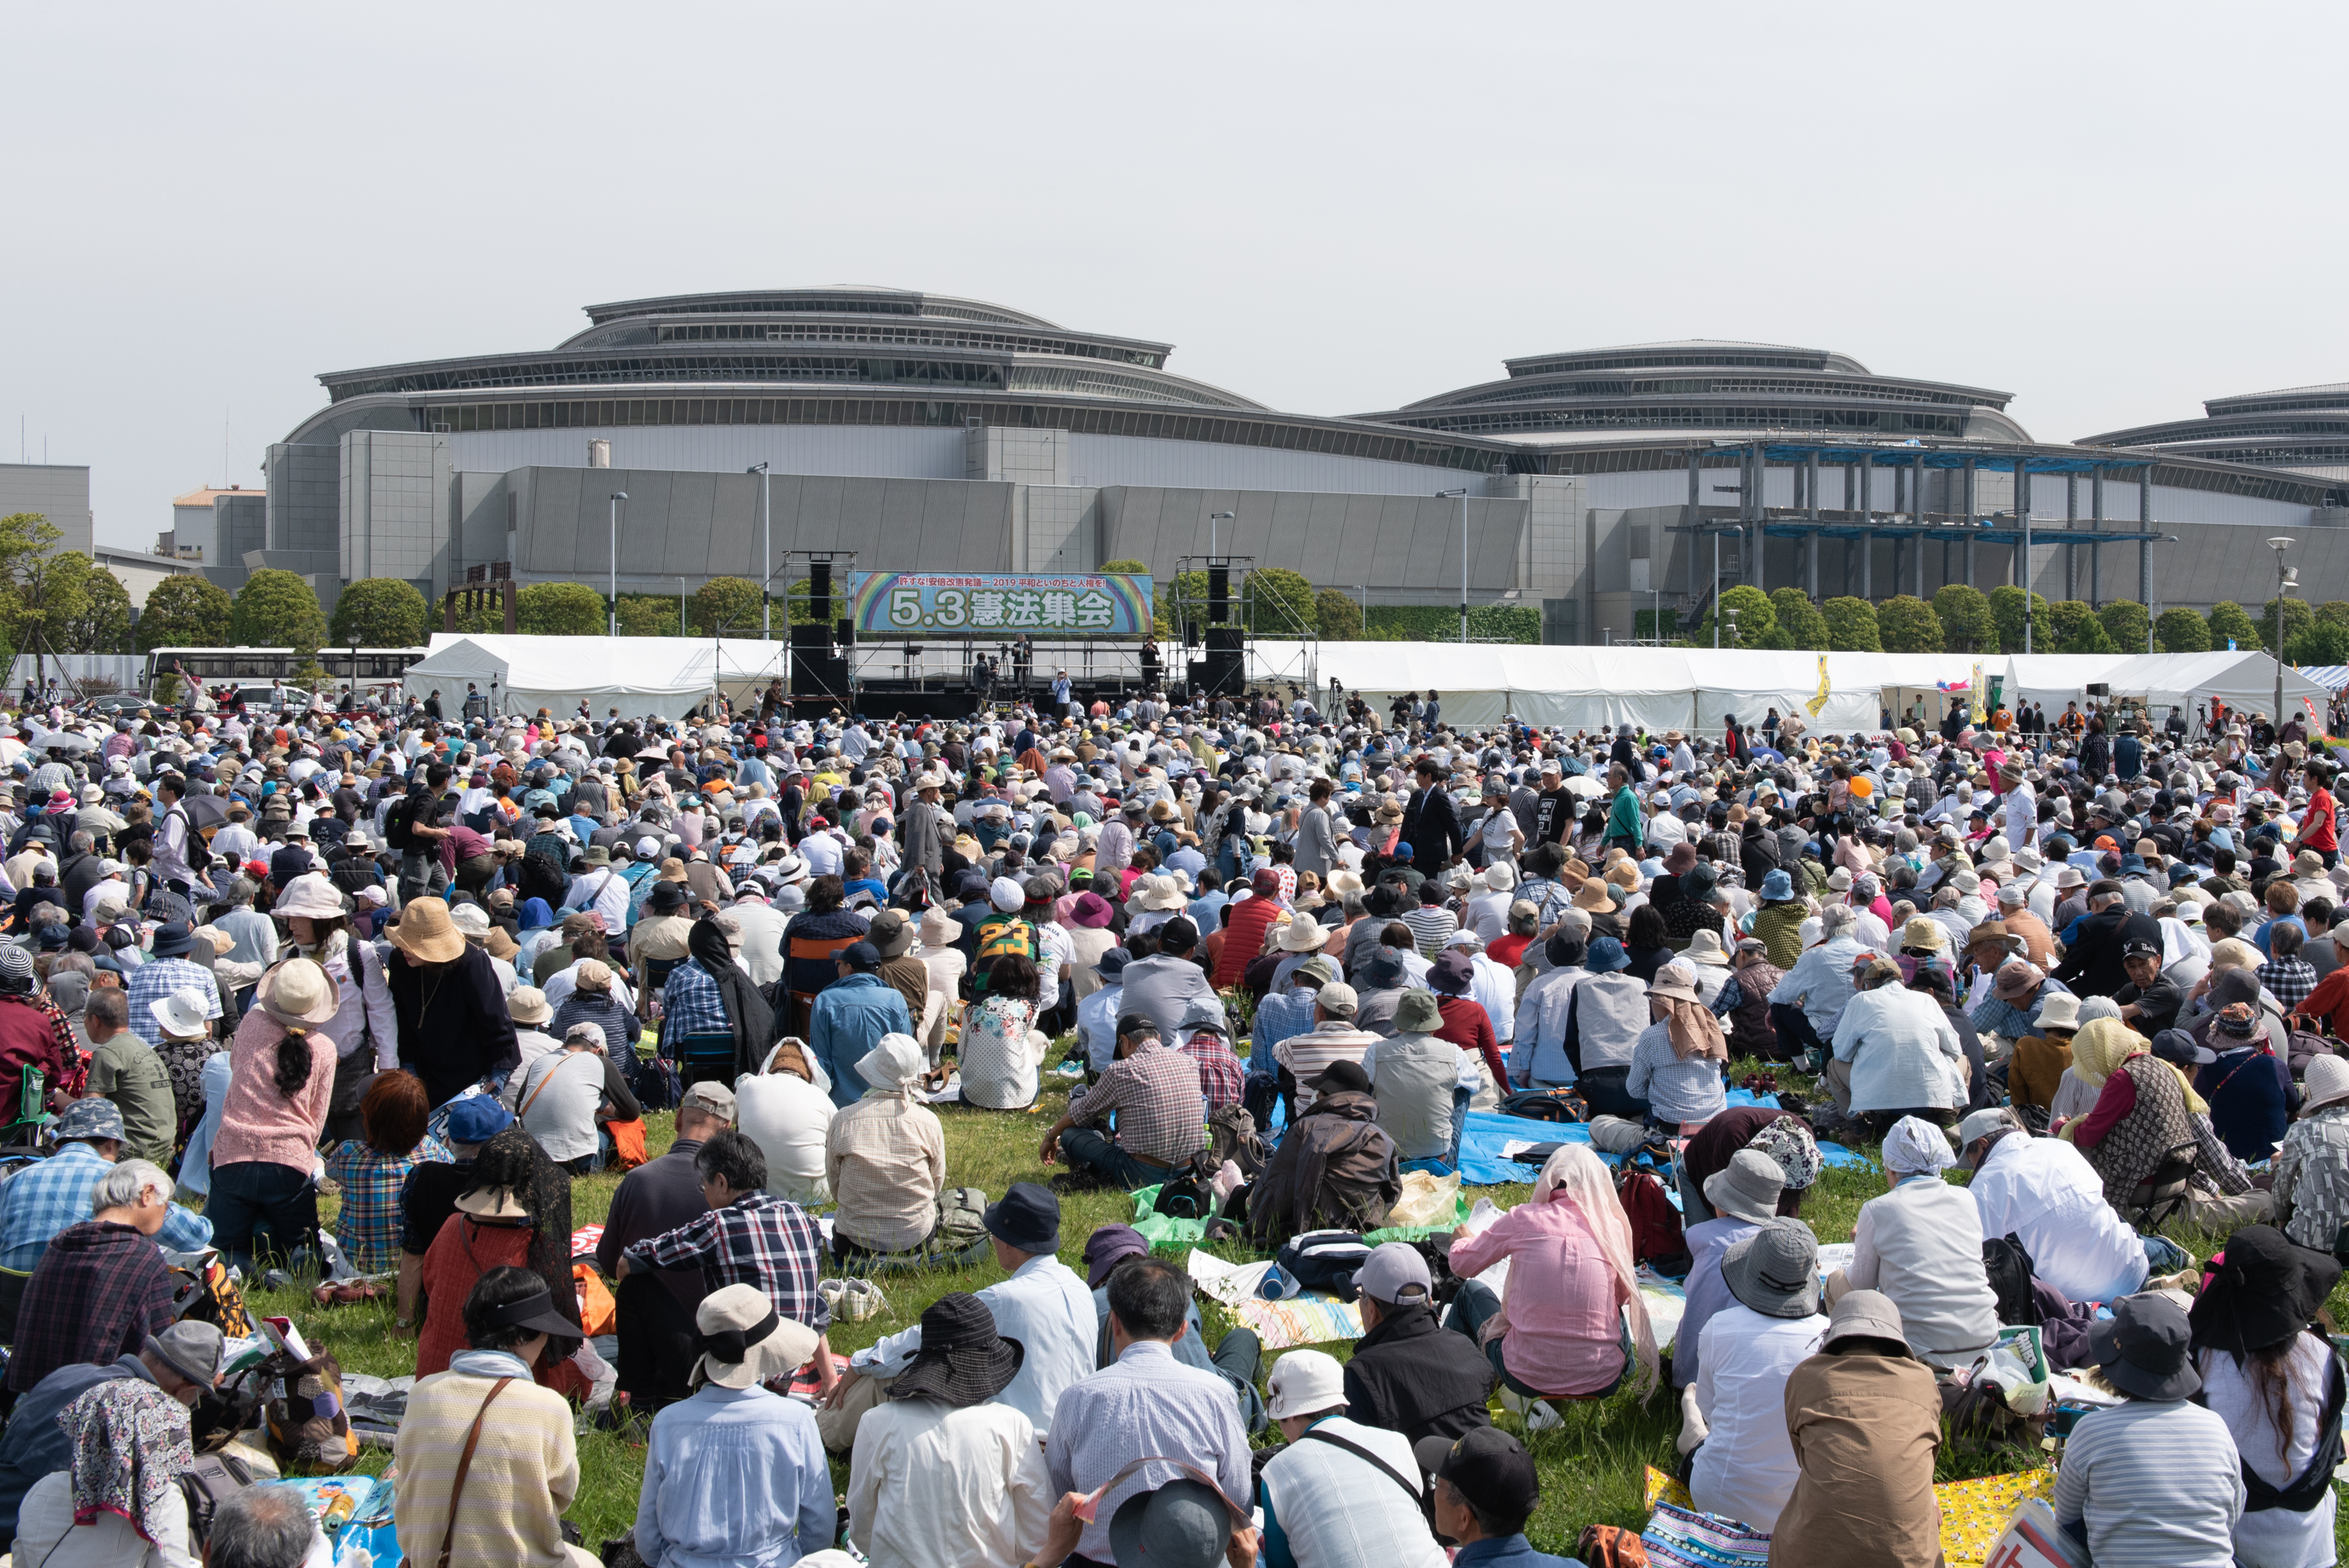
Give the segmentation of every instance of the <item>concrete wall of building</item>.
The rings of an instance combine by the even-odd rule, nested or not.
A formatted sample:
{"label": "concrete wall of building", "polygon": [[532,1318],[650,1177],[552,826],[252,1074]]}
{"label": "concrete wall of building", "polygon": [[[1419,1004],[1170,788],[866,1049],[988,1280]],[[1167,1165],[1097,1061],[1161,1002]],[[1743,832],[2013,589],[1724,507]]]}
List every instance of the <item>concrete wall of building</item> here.
{"label": "concrete wall of building", "polygon": [[268,500],[264,539],[238,549],[222,536],[221,562],[205,563],[229,571],[241,584],[244,551],[254,548],[334,552],[339,558],[346,531],[342,513],[342,453],[336,443],[276,443],[268,448],[264,459]]}
{"label": "concrete wall of building", "polygon": [[759,426],[618,427],[447,433],[453,468],[460,470],[503,472],[524,467],[585,467],[591,438],[609,439],[615,465],[640,471],[681,470],[739,474],[761,460],[771,462],[775,474],[829,475],[881,479],[911,478],[959,479],[967,477],[966,432],[958,427]]}
{"label": "concrete wall of building", "polygon": [[207,553],[203,563],[206,568],[225,568],[235,573],[237,585],[241,585],[245,573],[244,561],[247,554],[268,548],[269,500],[261,494],[244,492],[214,498],[212,531],[215,550]]}
{"label": "concrete wall of building", "polygon": [[[358,430],[345,435],[340,441],[340,571],[345,581],[392,576],[414,583],[429,599],[446,589],[449,573],[450,471],[447,438],[419,432]],[[305,542],[272,540],[272,549],[306,551],[316,548]]]}
{"label": "concrete wall of building", "polygon": [[[534,467],[506,474],[518,529],[513,558],[517,577],[527,581],[568,580],[603,586],[611,570],[610,494],[627,493],[621,518],[618,570],[623,592],[673,592],[681,574],[695,585],[715,574],[761,578],[763,549],[757,475]],[[1002,571],[1010,569],[1016,486],[992,482],[777,474],[771,480],[773,545],[779,588],[784,584],[783,562],[789,550],[855,551],[854,570]]]}
{"label": "concrete wall of building", "polygon": [[1070,433],[1058,429],[974,426],[966,431],[964,479],[1062,488],[1071,484]]}
{"label": "concrete wall of building", "polygon": [[1485,474],[1455,469],[1324,453],[1132,436],[1108,436],[1077,433],[1071,436],[1071,481],[1079,485],[1180,488],[1201,486],[1224,489],[1372,495],[1423,496],[1462,486],[1482,487]]}
{"label": "concrete wall of building", "polygon": [[94,521],[89,500],[89,471],[87,466],[42,464],[0,463],[0,516],[26,512],[42,514],[60,532],[57,549],[90,552],[94,541]]}
{"label": "concrete wall of building", "polygon": [[[1295,570],[1315,584],[1368,593],[1371,602],[1458,602],[1462,541],[1461,501],[1434,496],[1376,495],[1114,486],[1102,490],[1102,559],[1140,559],[1159,577],[1174,575],[1181,557],[1210,553],[1212,514],[1228,511],[1237,516],[1213,524],[1215,553],[1251,557],[1256,566]],[[1528,503],[1519,498],[1475,495],[1466,500],[1471,598],[1491,599],[1517,586],[1520,540]]]}

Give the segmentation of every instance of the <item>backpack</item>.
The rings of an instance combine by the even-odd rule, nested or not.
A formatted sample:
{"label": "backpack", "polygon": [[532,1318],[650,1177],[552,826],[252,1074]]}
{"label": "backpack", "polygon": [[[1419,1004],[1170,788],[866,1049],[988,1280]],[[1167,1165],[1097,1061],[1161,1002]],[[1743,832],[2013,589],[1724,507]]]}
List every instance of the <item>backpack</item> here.
{"label": "backpack", "polygon": [[2017,1236],[2011,1233],[2001,1238],[1985,1238],[1981,1248],[1987,1279],[1997,1299],[1998,1324],[2022,1326],[2040,1324],[2043,1318],[2036,1305],[2033,1291],[2033,1260]]}
{"label": "backpack", "polygon": [[1373,1248],[1361,1233],[1353,1231],[1322,1230],[1299,1233],[1279,1247],[1276,1265],[1303,1289],[1325,1292],[1346,1303],[1358,1299],[1353,1279]]}
{"label": "backpack", "polygon": [[1659,1273],[1676,1278],[1684,1277],[1693,1264],[1684,1240],[1682,1219],[1659,1179],[1648,1171],[1625,1170],[1616,1177],[1616,1191],[1630,1224],[1635,1262],[1653,1264]]}
{"label": "backpack", "polygon": [[384,842],[389,848],[406,852],[421,847],[411,832],[417,812],[424,803],[424,796],[418,792],[409,792],[395,804],[386,816],[384,830]]}
{"label": "backpack", "polygon": [[1243,1180],[1252,1181],[1262,1170],[1270,1158],[1270,1150],[1257,1130],[1253,1115],[1242,1105],[1228,1104],[1217,1108],[1209,1114],[1207,1121],[1214,1167],[1219,1167],[1227,1161],[1240,1171]]}
{"label": "backpack", "polygon": [[674,1109],[681,1101],[684,1091],[681,1078],[672,1059],[657,1054],[647,1057],[632,1051],[625,1053],[621,1064],[624,1078],[646,1113]]}
{"label": "backpack", "polygon": [[213,862],[207,837],[195,826],[184,805],[175,805],[166,815],[167,819],[175,816],[182,822],[185,831],[184,858],[191,870],[199,872],[206,871]]}
{"label": "backpack", "polygon": [[242,1460],[222,1453],[200,1453],[191,1467],[179,1474],[177,1480],[186,1502],[191,1537],[200,1547],[208,1542],[210,1527],[218,1508],[237,1492],[254,1485],[253,1473]]}
{"label": "backpack", "polygon": [[1170,1174],[1160,1189],[1154,1205],[1154,1212],[1182,1220],[1204,1220],[1209,1218],[1214,1209],[1212,1181],[1216,1165],[1211,1154],[1202,1151]]}
{"label": "backpack", "polygon": [[1499,1114],[1530,1119],[1555,1122],[1588,1122],[1590,1114],[1588,1102],[1573,1089],[1530,1089],[1515,1092],[1504,1098],[1499,1108]]}
{"label": "backpack", "polygon": [[202,1322],[217,1326],[227,1338],[251,1337],[255,1331],[236,1281],[231,1277],[220,1254],[207,1252],[185,1264],[173,1264],[168,1271],[173,1289],[171,1310],[174,1320]]}

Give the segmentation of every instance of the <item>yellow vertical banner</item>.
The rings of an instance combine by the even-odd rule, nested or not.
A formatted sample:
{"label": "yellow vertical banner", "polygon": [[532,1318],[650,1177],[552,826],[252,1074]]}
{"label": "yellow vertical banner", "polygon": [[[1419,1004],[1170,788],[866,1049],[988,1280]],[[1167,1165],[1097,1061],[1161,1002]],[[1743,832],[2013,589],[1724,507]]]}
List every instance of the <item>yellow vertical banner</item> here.
{"label": "yellow vertical banner", "polygon": [[1817,718],[1827,703],[1831,691],[1827,655],[1820,654],[1818,660],[1818,685],[1816,696],[1806,703],[1806,709],[1814,719]]}
{"label": "yellow vertical banner", "polygon": [[1987,722],[1988,714],[1985,703],[1986,688],[1983,665],[1977,661],[1971,667],[1969,693],[1971,722],[1979,727]]}

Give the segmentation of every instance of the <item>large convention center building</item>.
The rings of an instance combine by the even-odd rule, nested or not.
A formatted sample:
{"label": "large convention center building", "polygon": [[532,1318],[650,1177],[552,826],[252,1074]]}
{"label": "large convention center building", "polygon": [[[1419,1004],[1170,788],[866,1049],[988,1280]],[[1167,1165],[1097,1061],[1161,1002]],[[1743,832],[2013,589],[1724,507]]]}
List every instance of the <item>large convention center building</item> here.
{"label": "large convention center building", "polygon": [[[2026,511],[2032,585],[2051,598],[2147,598],[2162,608],[2267,597],[2273,558],[2249,539],[2303,534],[2302,576],[2349,570],[2349,467],[2313,461],[2324,448],[2178,425],[2054,445],[2034,440],[2005,410],[2009,393],[1877,373],[1841,353],[1698,340],[1541,355],[1506,363],[1506,377],[1388,410],[1336,418],[1285,413],[1169,370],[1171,345],[1069,329],[1009,307],[905,290],[838,286],[666,297],[588,306],[586,328],[554,349],[378,366],[324,375],[329,403],[266,451],[266,494],[223,500],[211,538],[181,538],[228,587],[262,564],[301,572],[326,596],[359,577],[404,577],[434,598],[474,567],[508,562],[517,581],[611,581],[624,592],[672,593],[719,573],[782,581],[792,551],[854,552],[854,570],[1077,572],[1131,558],[1163,576],[1213,550],[1383,603],[1458,602],[1464,549],[1469,599],[1540,605],[1547,641],[1593,644],[1630,635],[1637,609],[1700,614],[1719,583],[1888,596],[1969,581],[1984,590],[2016,580]],[[2215,425],[2265,398],[2209,405]],[[2311,422],[2261,408],[2258,430]]]}

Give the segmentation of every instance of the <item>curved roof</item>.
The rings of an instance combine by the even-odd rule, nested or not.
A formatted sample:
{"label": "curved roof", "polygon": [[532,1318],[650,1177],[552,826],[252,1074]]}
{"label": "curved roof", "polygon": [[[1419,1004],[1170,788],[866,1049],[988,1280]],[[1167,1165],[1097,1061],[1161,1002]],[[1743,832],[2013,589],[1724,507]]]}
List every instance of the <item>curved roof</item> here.
{"label": "curved roof", "polygon": [[2177,455],[2251,466],[2333,470],[2349,460],[2349,382],[2288,388],[2205,400],[2205,418],[2158,422],[2081,438],[2082,445],[2147,448]]}
{"label": "curved roof", "polygon": [[1547,354],[1505,361],[1507,378],[1463,387],[1365,418],[1422,428],[1538,441],[1574,432],[1666,432],[1691,438],[1701,431],[1817,431],[1845,436],[2029,441],[2028,434],[2003,410],[2012,395],[2002,391],[1874,374],[1851,356],[1821,348],[1693,339]]}
{"label": "curved roof", "polygon": [[1057,330],[1057,325],[1040,317],[989,303],[881,285],[844,284],[825,287],[744,291],[665,296],[585,306],[585,310],[595,325],[628,316],[741,312],[797,314],[811,312],[917,315]]}

